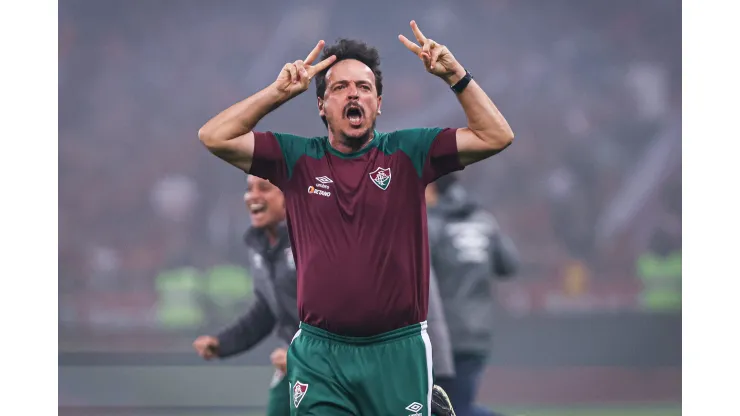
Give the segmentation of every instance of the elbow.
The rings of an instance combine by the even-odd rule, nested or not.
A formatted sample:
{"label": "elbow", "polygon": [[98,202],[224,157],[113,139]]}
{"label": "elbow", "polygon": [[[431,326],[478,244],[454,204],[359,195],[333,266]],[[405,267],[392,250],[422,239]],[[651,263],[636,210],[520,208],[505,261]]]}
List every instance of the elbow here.
{"label": "elbow", "polygon": [[499,141],[498,145],[500,150],[503,150],[507,148],[513,143],[514,139],[513,133],[511,136],[507,136]]}
{"label": "elbow", "polygon": [[493,135],[486,140],[483,140],[490,146],[490,150],[496,153],[503,151],[507,148],[514,142],[514,137],[513,133],[499,134]]}
{"label": "elbow", "polygon": [[205,144],[211,140],[211,135],[205,125],[198,130],[197,136],[198,134],[198,139],[204,144]]}
{"label": "elbow", "polygon": [[202,126],[198,131],[198,139],[205,147],[209,149],[213,149],[216,145],[217,140],[214,136],[213,131],[206,126]]}
{"label": "elbow", "polygon": [[514,133],[510,128],[503,131],[499,130],[486,132],[475,133],[481,141],[485,143],[490,150],[497,153],[509,147],[514,142]]}
{"label": "elbow", "polygon": [[504,149],[512,144],[514,140],[515,136],[513,131],[510,128],[498,135],[496,139],[497,144],[499,147],[499,149]]}

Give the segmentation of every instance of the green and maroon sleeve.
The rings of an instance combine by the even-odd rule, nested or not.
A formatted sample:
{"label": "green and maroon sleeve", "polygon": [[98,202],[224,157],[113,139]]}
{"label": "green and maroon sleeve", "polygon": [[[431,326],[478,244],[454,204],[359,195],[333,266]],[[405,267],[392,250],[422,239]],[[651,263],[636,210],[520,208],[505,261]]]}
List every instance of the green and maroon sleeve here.
{"label": "green and maroon sleeve", "polygon": [[283,133],[265,132],[254,132],[254,150],[252,164],[249,173],[269,181],[280,188],[289,180],[292,175],[294,166],[297,160],[305,151],[307,139],[303,137]]}
{"label": "green and maroon sleeve", "polygon": [[434,181],[440,177],[450,173],[464,169],[464,167],[460,162],[457,146],[456,135],[457,129],[451,128],[441,129],[433,139],[429,148],[424,167],[423,178],[425,185]]}
{"label": "green and maroon sleeve", "polygon": [[401,149],[412,161],[418,175],[425,185],[444,175],[465,168],[460,164],[456,141],[456,128],[414,128],[395,132],[395,140]]}

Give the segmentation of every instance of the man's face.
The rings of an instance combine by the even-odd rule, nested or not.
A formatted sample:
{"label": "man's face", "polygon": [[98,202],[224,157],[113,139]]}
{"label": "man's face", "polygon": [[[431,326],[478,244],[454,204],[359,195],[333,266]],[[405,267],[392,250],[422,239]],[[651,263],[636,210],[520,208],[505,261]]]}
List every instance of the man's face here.
{"label": "man's face", "polygon": [[327,119],[329,129],[335,134],[340,134],[349,139],[356,139],[367,137],[375,125],[376,118],[381,105],[382,97],[377,96],[377,90],[375,86],[375,77],[371,69],[361,62],[353,59],[347,59],[334,64],[326,73],[326,88],[323,99],[318,98],[319,114]]}
{"label": "man's face", "polygon": [[253,175],[249,175],[247,182],[247,191],[244,196],[245,202],[250,214],[252,225],[257,228],[261,228],[275,225],[282,221],[285,216],[284,197],[280,189],[275,186],[268,181],[257,177]]}

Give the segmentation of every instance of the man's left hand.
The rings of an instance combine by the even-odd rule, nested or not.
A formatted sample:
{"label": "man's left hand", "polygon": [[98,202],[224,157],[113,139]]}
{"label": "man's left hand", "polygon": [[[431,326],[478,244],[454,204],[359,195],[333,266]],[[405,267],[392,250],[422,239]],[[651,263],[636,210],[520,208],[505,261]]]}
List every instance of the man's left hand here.
{"label": "man's left hand", "polygon": [[418,44],[411,41],[402,35],[399,35],[399,39],[407,48],[421,59],[427,72],[442,78],[448,85],[452,86],[465,76],[465,69],[455,58],[446,46],[440,44],[431,39],[426,38],[420,30],[415,21],[411,20],[410,25]]}
{"label": "man's left hand", "polygon": [[271,353],[270,358],[273,365],[284,373],[287,373],[287,350],[284,348],[277,348]]}

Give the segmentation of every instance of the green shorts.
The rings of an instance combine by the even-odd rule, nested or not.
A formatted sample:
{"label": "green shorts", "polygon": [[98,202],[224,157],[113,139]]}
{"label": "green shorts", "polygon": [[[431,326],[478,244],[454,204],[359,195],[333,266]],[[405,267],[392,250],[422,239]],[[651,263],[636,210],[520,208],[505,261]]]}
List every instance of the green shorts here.
{"label": "green shorts", "polygon": [[287,365],[290,394],[291,415],[329,415],[380,416],[391,415],[414,416],[430,416],[432,382],[432,352],[425,322],[371,337],[348,337],[336,335],[309,325],[302,323],[288,350]]}
{"label": "green shorts", "polygon": [[266,412],[266,416],[290,416],[290,390],[287,378],[283,372],[279,370],[275,370],[270,386],[267,408]]}

